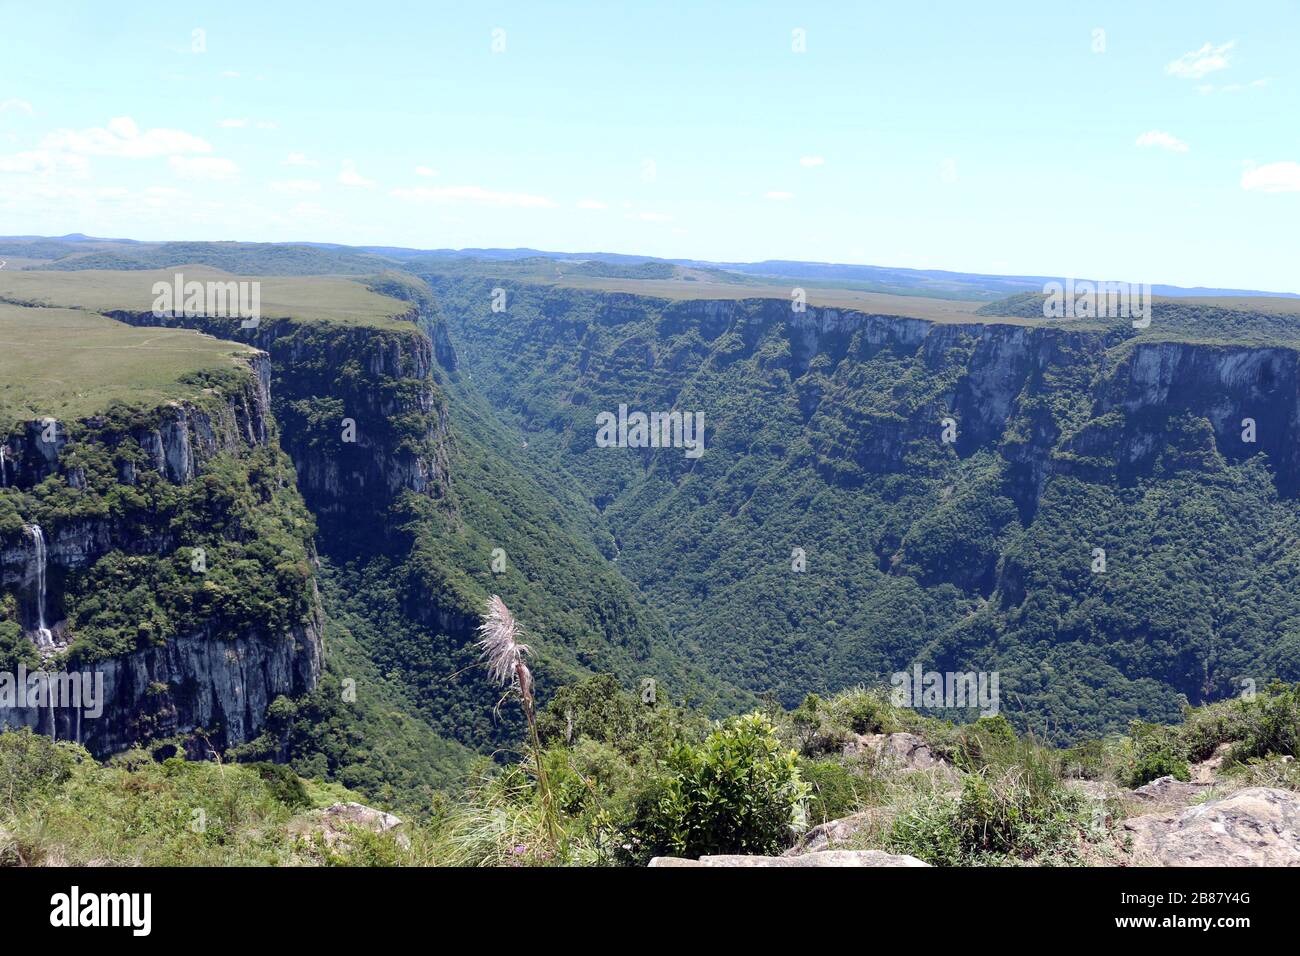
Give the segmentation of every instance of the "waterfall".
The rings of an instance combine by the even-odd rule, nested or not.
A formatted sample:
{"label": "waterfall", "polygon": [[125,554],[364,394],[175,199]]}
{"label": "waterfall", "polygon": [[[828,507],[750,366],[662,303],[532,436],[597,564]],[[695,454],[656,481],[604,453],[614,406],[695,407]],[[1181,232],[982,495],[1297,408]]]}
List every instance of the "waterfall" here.
{"label": "waterfall", "polygon": [[8,448],[6,444],[0,444],[0,487],[8,487],[7,482]]}
{"label": "waterfall", "polygon": [[54,693],[51,684],[51,675],[47,674],[45,693],[50,724],[50,732],[52,740],[57,740],[57,727],[55,716],[53,699]]}
{"label": "waterfall", "polygon": [[33,538],[37,568],[38,611],[37,644],[38,648],[45,649],[53,646],[54,640],[52,633],[46,625],[45,616],[47,551],[43,532],[39,525],[33,524],[27,529]]}

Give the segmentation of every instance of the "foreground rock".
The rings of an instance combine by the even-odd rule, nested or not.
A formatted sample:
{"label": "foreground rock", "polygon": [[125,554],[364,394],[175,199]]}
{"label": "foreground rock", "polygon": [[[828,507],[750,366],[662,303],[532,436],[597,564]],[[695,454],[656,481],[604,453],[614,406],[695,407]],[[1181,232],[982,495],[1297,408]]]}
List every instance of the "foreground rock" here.
{"label": "foreground rock", "polygon": [[1163,776],[1133,790],[1132,795],[1137,798],[1150,803],[1166,803],[1187,804],[1205,791],[1212,784],[1180,781],[1172,776]]}
{"label": "foreground rock", "polygon": [[[302,835],[319,834],[327,847],[347,846],[349,833],[355,829],[363,829],[378,833],[385,833],[402,825],[403,820],[392,814],[354,802],[333,804],[329,807],[311,812],[299,831]],[[400,832],[393,835],[398,844],[404,847],[409,847],[409,838]]]}
{"label": "foreground rock", "polygon": [[696,860],[674,857],[655,857],[648,865],[653,868],[696,867],[926,867],[930,865],[910,855],[892,854],[877,850],[856,851],[821,851],[792,856],[771,857],[767,856],[729,855],[704,856]]}
{"label": "foreground rock", "polygon": [[785,852],[783,856],[801,855],[830,849],[833,845],[847,843],[857,834],[874,826],[879,826],[887,822],[895,812],[893,808],[870,808],[845,817],[825,822],[809,829],[799,840],[796,845]]}
{"label": "foreground rock", "polygon": [[1141,816],[1125,821],[1124,829],[1131,837],[1133,862],[1140,865],[1172,866],[1300,866],[1300,794],[1274,788],[1254,787],[1175,812]]}

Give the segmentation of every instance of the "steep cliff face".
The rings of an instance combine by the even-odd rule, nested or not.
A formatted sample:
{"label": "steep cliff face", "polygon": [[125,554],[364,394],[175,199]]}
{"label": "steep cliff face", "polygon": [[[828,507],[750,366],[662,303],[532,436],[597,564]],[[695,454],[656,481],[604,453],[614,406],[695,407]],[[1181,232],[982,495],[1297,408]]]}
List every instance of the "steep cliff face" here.
{"label": "steep cliff face", "polygon": [[[430,276],[466,376],[519,428],[531,454],[572,476],[595,503],[617,545],[618,566],[666,614],[679,640],[696,643],[711,669],[737,684],[797,704],[804,693],[881,680],[919,660],[940,669],[997,671],[1029,721],[1050,718],[1060,736],[1119,728],[1131,717],[1176,718],[1179,693],[1196,702],[1232,692],[1234,678],[1300,677],[1300,603],[1290,599],[1296,550],[1297,348],[1243,334],[1247,316],[1216,332],[1217,316],[1166,311],[1144,332],[1124,323],[925,320],[813,307],[797,314],[787,300],[678,301],[537,285]],[[673,448],[599,448],[595,416],[622,406],[648,411],[696,410],[705,416],[705,454],[694,461]],[[506,315],[491,313],[490,285],[508,288]]]}
{"label": "steep cliff face", "polygon": [[[265,353],[250,357],[246,368],[193,382],[195,397],[152,408],[117,406],[84,421],[24,423],[5,437],[0,501],[0,636],[10,684],[0,699],[0,726],[29,726],[43,733],[80,741],[99,756],[145,741],[205,729],[218,746],[238,745],[258,733],[273,698],[312,690],[321,670],[319,607],[306,565],[310,531],[277,444],[270,404],[270,366]],[[18,667],[81,683],[76,696],[51,699],[39,676],[18,687]],[[286,533],[276,555],[259,554],[253,541],[265,529]]]}
{"label": "steep cliff face", "polygon": [[113,317],[135,325],[178,325],[258,347],[270,355],[270,383],[283,446],[294,462],[300,491],[321,527],[321,550],[346,552],[360,546],[379,546],[392,535],[388,511],[405,491],[436,500],[448,496],[449,427],[445,400],[431,378],[435,344],[419,329],[420,310],[380,327],[278,318],[261,320],[256,328],[243,329],[239,320],[201,316],[156,316],[151,313],[110,313]]}

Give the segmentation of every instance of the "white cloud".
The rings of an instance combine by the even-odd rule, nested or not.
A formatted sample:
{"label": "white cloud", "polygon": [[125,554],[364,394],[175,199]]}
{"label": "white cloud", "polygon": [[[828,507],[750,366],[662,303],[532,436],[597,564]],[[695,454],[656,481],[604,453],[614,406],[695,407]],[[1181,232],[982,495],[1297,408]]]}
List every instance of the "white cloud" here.
{"label": "white cloud", "polygon": [[226,78],[239,78],[241,74],[237,71],[227,70],[220,73],[221,77]]}
{"label": "white cloud", "polygon": [[1136,146],[1144,148],[1151,148],[1155,147],[1174,152],[1183,153],[1187,152],[1189,148],[1187,143],[1168,133],[1160,130],[1151,130],[1141,134],[1135,141]]}
{"label": "white cloud", "polygon": [[338,182],[344,185],[352,187],[371,188],[375,187],[375,182],[360,175],[356,170],[354,160],[343,160],[338,178]]}
{"label": "white cloud", "polygon": [[592,199],[582,199],[577,202],[577,207],[581,209],[596,210],[608,209],[608,204]]}
{"label": "white cloud", "polygon": [[765,199],[777,201],[786,201],[794,198],[794,194],[786,191],[769,191],[764,194]]}
{"label": "white cloud", "polygon": [[294,180],[275,181],[270,184],[272,189],[282,192],[317,192],[323,187],[319,181],[303,179],[292,179]]}
{"label": "white cloud", "polygon": [[1242,172],[1241,187],[1246,190],[1268,192],[1300,192],[1300,163],[1285,161],[1258,166],[1251,165]]}
{"label": "white cloud", "polygon": [[438,203],[452,203],[465,202],[490,206],[524,208],[553,208],[558,204],[546,197],[531,194],[493,191],[476,186],[437,187],[423,187],[392,190],[391,194],[396,198],[414,201]]}
{"label": "white cloud", "polygon": [[261,120],[256,122],[256,128],[264,130],[273,130],[277,128],[278,124],[273,121],[265,120]]}
{"label": "white cloud", "polygon": [[438,175],[438,171],[430,167],[421,165],[414,168],[414,172],[418,175],[424,177],[434,177]]}
{"label": "white cloud", "polygon": [[39,149],[0,156],[0,172],[8,173],[31,174],[47,176],[63,170],[81,178],[88,172],[89,164],[85,157],[56,150]]}
{"label": "white cloud", "polygon": [[281,165],[290,166],[314,167],[318,165],[316,161],[309,159],[305,154],[298,152],[293,152],[288,155]]}
{"label": "white cloud", "polygon": [[118,117],[109,121],[106,128],[93,128],[77,131],[65,129],[57,130],[43,138],[41,145],[44,149],[82,155],[105,156],[131,158],[148,158],[187,153],[208,153],[212,151],[211,145],[201,138],[179,130],[160,128],[150,129],[142,132],[130,117]]}
{"label": "white cloud", "polygon": [[674,218],[670,215],[659,213],[646,211],[639,214],[638,218],[644,221],[651,222],[668,222]]}
{"label": "white cloud", "polygon": [[199,157],[171,156],[169,162],[174,172],[182,178],[200,180],[223,180],[231,178],[238,173],[238,166],[231,160],[214,157]]}
{"label": "white cloud", "polygon": [[807,167],[817,167],[825,164],[824,158],[820,156],[810,156],[802,156],[799,161],[802,166]]}
{"label": "white cloud", "polygon": [[11,112],[21,112],[30,115],[34,112],[31,103],[24,100],[13,98],[8,98],[0,101],[0,113]]}
{"label": "white cloud", "polygon": [[1235,46],[1235,41],[1231,41],[1216,47],[1207,42],[1200,49],[1186,53],[1167,65],[1166,74],[1180,78],[1198,80],[1209,74],[1226,68],[1230,65],[1228,53]]}
{"label": "white cloud", "polygon": [[248,124],[248,120],[243,118],[232,118],[230,119],[224,119],[219,122],[219,126],[223,128],[245,128]]}

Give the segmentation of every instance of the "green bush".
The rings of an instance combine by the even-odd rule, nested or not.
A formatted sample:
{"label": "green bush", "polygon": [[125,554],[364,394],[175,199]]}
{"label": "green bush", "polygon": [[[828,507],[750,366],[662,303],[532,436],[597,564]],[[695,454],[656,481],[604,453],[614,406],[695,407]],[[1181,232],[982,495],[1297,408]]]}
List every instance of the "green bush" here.
{"label": "green bush", "polygon": [[768,718],[757,712],[731,719],[696,746],[684,745],[677,748],[665,762],[664,772],[639,796],[630,830],[634,856],[672,855],[693,857],[725,853],[773,854],[788,846],[794,833],[805,825],[808,786],[801,780],[794,752],[783,749]]}
{"label": "green bush", "polygon": [[1106,754],[1105,741],[1097,739],[1082,742],[1066,750],[1063,756],[1063,773],[1066,777],[1089,780],[1099,780],[1104,778],[1106,765],[1105,760]]}
{"label": "green bush", "polygon": [[1202,761],[1210,758],[1222,743],[1241,740],[1249,734],[1251,712],[1255,709],[1255,702],[1235,699],[1187,710],[1184,715],[1184,721],[1177,731],[1181,751],[1192,761]]}
{"label": "green bush", "polygon": [[275,799],[290,809],[305,808],[311,806],[311,800],[301,778],[287,766],[268,762],[257,762],[249,766],[256,771]]}
{"label": "green bush", "polygon": [[1227,762],[1231,764],[1244,762],[1253,757],[1264,758],[1272,756],[1300,756],[1300,684],[1287,688],[1273,686],[1267,694],[1259,696],[1247,706],[1247,721],[1242,739],[1230,751]]}
{"label": "green bush", "polygon": [[896,818],[887,841],[893,851],[908,853],[936,865],[973,865],[1031,860],[1059,863],[1078,862],[1078,848],[1093,824],[1083,796],[1060,783],[1047,762],[1032,757],[1023,764],[1011,764],[997,771],[966,775],[959,797],[940,796],[916,806]]}
{"label": "green bush", "polygon": [[832,703],[833,719],[856,734],[892,733],[900,729],[893,717],[892,707],[875,693],[860,690],[846,693],[834,699]]}
{"label": "green bush", "polygon": [[1123,781],[1128,787],[1136,788],[1164,776],[1171,776],[1180,781],[1190,780],[1190,770],[1186,756],[1179,743],[1175,730],[1165,726],[1134,721],[1129,731],[1134,745],[1131,760],[1123,775]]}
{"label": "green bush", "polygon": [[971,725],[962,728],[959,734],[956,752],[957,761],[964,769],[977,770],[991,761],[995,756],[1016,747],[1017,737],[1009,722],[1001,715],[981,717]]}
{"label": "green bush", "polygon": [[860,808],[873,793],[868,778],[855,774],[843,765],[832,760],[817,761],[801,759],[799,763],[799,774],[809,787],[807,815],[810,826],[847,816]]}
{"label": "green bush", "polygon": [[28,728],[0,734],[0,800],[7,809],[14,811],[31,798],[55,793],[70,778],[73,768],[84,752],[72,745],[56,743],[43,736],[35,734]]}

